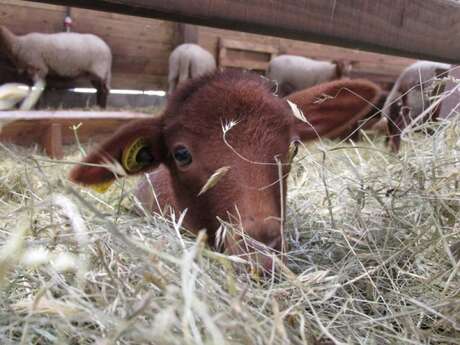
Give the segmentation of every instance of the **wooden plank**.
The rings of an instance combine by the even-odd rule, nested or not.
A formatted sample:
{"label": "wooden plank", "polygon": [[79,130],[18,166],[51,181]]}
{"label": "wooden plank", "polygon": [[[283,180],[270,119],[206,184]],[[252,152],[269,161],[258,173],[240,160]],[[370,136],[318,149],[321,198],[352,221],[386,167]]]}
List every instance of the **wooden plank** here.
{"label": "wooden plank", "polygon": [[61,32],[65,14],[65,8],[61,6],[55,6],[45,5],[37,6],[37,4],[27,2],[13,1],[13,2],[2,0],[0,3],[0,23],[8,27],[14,32],[18,34],[25,34],[33,31],[37,31],[37,27],[41,28],[40,32],[49,33],[60,31]]}
{"label": "wooden plank", "polygon": [[64,155],[63,147],[62,134],[62,125],[58,123],[52,123],[45,129],[44,136],[42,140],[42,145],[47,155],[53,158],[58,159],[62,159]]}
{"label": "wooden plank", "polygon": [[[277,37],[266,36],[255,34],[243,32],[200,26],[199,29],[199,44],[211,51],[217,51],[220,38],[221,39],[230,39],[260,44],[269,45],[279,48],[280,46],[280,41],[284,40]],[[303,41],[302,44],[306,44]]]}
{"label": "wooden plank", "polygon": [[198,30],[198,26],[182,23],[177,23],[176,28],[176,33],[175,44],[176,46],[182,44],[187,43],[191,43],[198,44],[199,37]]}
{"label": "wooden plank", "polygon": [[147,114],[125,111],[121,112],[117,111],[68,111],[57,110],[55,111],[4,111],[0,112],[0,121],[23,120],[51,120],[54,124],[58,120],[90,121],[96,119],[116,119],[127,120],[143,118],[151,118],[151,115]]}
{"label": "wooden plank", "polygon": [[266,70],[270,61],[276,54],[278,50],[275,46],[269,45],[232,39],[220,38],[219,41],[219,53],[218,64],[222,67],[226,67],[241,68],[251,70],[262,71]]}
{"label": "wooden plank", "polygon": [[57,6],[44,3],[34,2],[23,1],[13,0],[2,0],[2,4],[4,4],[10,6],[22,6],[27,3],[27,6],[35,9],[54,10],[62,6]]}
{"label": "wooden plank", "polygon": [[148,45],[159,43],[164,43],[172,44],[172,39],[175,32],[175,27],[174,23],[146,18],[139,18],[131,16],[117,15],[112,18],[104,18],[103,12],[80,9],[73,9],[72,14],[74,31],[84,33],[96,33],[109,42],[115,38],[126,44],[141,43]]}
{"label": "wooden plank", "polygon": [[235,1],[231,0],[195,0],[193,2],[182,0],[35,0],[44,3],[50,3],[89,8],[126,14],[179,21],[194,24],[225,28],[276,36],[362,49],[366,50],[454,63],[460,61],[460,4],[453,0],[403,0],[399,1],[389,0],[372,1],[366,0],[352,0],[330,1],[318,0],[296,1],[274,0],[270,1],[258,0]]}
{"label": "wooden plank", "polygon": [[167,78],[167,74],[157,75],[150,75],[134,74],[122,73],[120,72],[112,76],[112,88],[130,89],[145,90],[161,89],[166,90],[168,83]]}
{"label": "wooden plank", "polygon": [[256,71],[263,71],[267,70],[268,62],[246,61],[238,59],[231,59],[225,58],[220,61],[220,66],[225,68],[226,67],[238,68]]}
{"label": "wooden plank", "polygon": [[222,38],[220,42],[221,47],[228,49],[233,49],[247,51],[252,51],[271,54],[275,54],[278,53],[278,49],[271,45],[263,44],[252,42],[247,42],[234,39],[230,39]]}
{"label": "wooden plank", "polygon": [[0,121],[4,124],[0,133],[0,141],[26,146],[37,144],[42,145],[48,155],[54,158],[61,158],[63,153],[62,148],[62,144],[75,144],[75,135],[77,134],[80,142],[87,142],[91,140],[99,140],[111,135],[121,126],[131,121],[141,119],[152,118],[152,116],[146,114],[130,112],[121,112],[61,111],[11,111],[11,112],[0,112]]}

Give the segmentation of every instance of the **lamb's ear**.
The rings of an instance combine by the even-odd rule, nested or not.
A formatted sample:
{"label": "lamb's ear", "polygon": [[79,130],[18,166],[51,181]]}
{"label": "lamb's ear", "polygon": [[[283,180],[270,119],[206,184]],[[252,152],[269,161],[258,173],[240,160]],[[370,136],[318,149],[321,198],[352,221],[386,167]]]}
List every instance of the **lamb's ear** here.
{"label": "lamb's ear", "polygon": [[120,128],[117,132],[83,160],[81,164],[73,168],[70,173],[70,180],[80,184],[92,186],[101,186],[108,185],[114,180],[116,176],[121,176],[129,174],[136,174],[153,169],[163,161],[165,156],[165,150],[162,135],[161,119],[148,119],[135,121]]}
{"label": "lamb's ear", "polygon": [[302,112],[307,122],[295,119],[295,132],[299,137],[303,141],[318,139],[318,137],[327,138],[335,138],[343,134],[357,123],[357,121],[365,116],[377,101],[381,91],[377,85],[367,80],[355,79],[357,80],[340,80],[321,84],[305,90],[297,92],[286,98],[296,105]]}

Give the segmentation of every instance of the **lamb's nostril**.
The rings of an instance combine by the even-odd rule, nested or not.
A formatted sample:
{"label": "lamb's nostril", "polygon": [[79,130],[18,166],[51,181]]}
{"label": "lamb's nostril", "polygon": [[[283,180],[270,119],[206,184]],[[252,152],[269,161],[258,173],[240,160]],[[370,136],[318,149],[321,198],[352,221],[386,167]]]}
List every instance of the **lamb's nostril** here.
{"label": "lamb's nostril", "polygon": [[282,243],[283,242],[280,222],[277,220],[256,220],[252,217],[248,217],[244,220],[246,220],[243,224],[243,228],[245,232],[251,239],[256,240],[253,242],[259,242],[259,244],[255,243],[255,248],[263,250],[263,247],[267,247],[276,251],[281,251]]}
{"label": "lamb's nostril", "polygon": [[265,275],[277,271],[278,267],[277,263],[284,262],[283,237],[279,220],[272,218],[258,218],[253,216],[243,217],[242,228],[242,233],[227,234],[225,244],[227,253],[238,256],[248,261],[251,266],[251,271],[260,273]]}

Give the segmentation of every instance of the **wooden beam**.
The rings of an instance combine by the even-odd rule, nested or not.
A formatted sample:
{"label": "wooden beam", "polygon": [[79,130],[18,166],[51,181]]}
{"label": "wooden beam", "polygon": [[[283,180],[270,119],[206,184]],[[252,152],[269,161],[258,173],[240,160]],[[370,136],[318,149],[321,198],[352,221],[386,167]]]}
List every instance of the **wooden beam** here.
{"label": "wooden beam", "polygon": [[270,35],[385,53],[455,63],[460,61],[460,3],[454,0],[322,0],[294,0],[290,1],[280,0],[248,0],[244,1],[226,0],[167,0],[34,0],[40,2],[44,2],[154,18],[158,18],[195,24]]}
{"label": "wooden beam", "polygon": [[87,111],[6,111],[0,113],[0,121],[3,125],[0,132],[0,142],[12,143],[17,145],[28,146],[36,144],[41,145],[49,156],[55,158],[62,158],[63,154],[62,144],[74,144],[78,135],[79,142],[86,142],[92,140],[98,140],[110,136],[121,126],[131,121],[152,118],[151,115],[129,112],[113,112],[107,111],[103,112]]}
{"label": "wooden beam", "polygon": [[42,145],[45,151],[48,156],[56,159],[60,159],[64,156],[62,136],[62,125],[58,123],[52,123],[45,129],[42,140]]}
{"label": "wooden beam", "polygon": [[219,67],[233,67],[259,71],[265,71],[267,68],[272,58],[275,57],[278,52],[277,48],[271,45],[237,40],[232,39],[220,38],[219,42],[218,63]]}
{"label": "wooden beam", "polygon": [[185,43],[192,43],[197,44],[198,42],[199,37],[198,32],[198,27],[194,25],[182,23],[177,23],[176,38],[176,45],[179,45]]}
{"label": "wooden beam", "polygon": [[4,111],[0,112],[0,122],[6,122],[14,120],[49,120],[54,122],[58,120],[67,121],[65,120],[82,121],[80,120],[113,119],[128,120],[144,118],[150,118],[153,116],[148,114],[128,111],[95,111],[89,110],[85,111],[75,110],[43,110],[39,111]]}

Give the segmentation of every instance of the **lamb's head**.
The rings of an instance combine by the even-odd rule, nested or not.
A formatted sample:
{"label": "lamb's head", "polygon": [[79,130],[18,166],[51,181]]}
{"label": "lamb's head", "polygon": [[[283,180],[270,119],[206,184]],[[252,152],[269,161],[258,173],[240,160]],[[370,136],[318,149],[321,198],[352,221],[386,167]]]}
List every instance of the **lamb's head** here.
{"label": "lamb's head", "polygon": [[7,54],[8,58],[11,60],[13,60],[15,56],[16,52],[17,44],[16,37],[9,29],[4,26],[0,26],[0,50]]}
{"label": "lamb's head", "polygon": [[0,41],[2,41],[6,38],[4,37],[9,37],[11,35],[11,31],[4,26],[2,25],[0,25]]}
{"label": "lamb's head", "polygon": [[[330,83],[295,94],[291,97],[302,109],[310,125],[293,116],[292,108],[285,99],[278,98],[271,91],[268,82],[255,74],[238,72],[220,72],[189,81],[174,93],[162,117],[130,124],[121,130],[85,159],[85,163],[97,164],[113,160],[128,174],[144,172],[164,164],[170,172],[172,188],[178,209],[187,209],[186,226],[196,231],[206,228],[213,244],[221,220],[234,224],[243,231],[226,235],[222,242],[225,249],[230,253],[254,258],[269,270],[272,264],[271,253],[282,253],[284,249],[282,227],[286,196],[286,180],[297,145],[301,142],[315,139],[319,136],[333,136],[341,134],[352,121],[353,123],[367,112],[369,105],[378,95],[378,88],[369,82],[361,81],[343,81]],[[113,180],[117,174],[105,167],[83,165],[75,168],[71,174],[71,180],[88,185],[97,184]],[[254,249],[268,250],[266,254],[251,255]],[[129,163],[130,150],[135,153],[133,163]],[[332,98],[323,98],[326,92]],[[217,172],[210,184],[209,178]]]}

